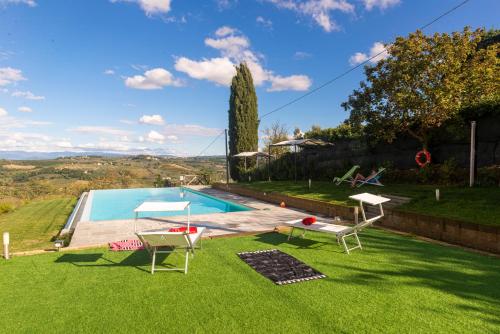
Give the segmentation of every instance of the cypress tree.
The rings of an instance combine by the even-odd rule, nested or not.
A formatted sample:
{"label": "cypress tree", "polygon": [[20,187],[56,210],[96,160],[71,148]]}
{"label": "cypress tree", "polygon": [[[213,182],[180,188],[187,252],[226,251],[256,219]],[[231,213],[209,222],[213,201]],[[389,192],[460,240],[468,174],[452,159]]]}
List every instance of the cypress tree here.
{"label": "cypress tree", "polygon": [[[232,78],[229,106],[229,153],[231,157],[236,154],[247,151],[257,151],[258,147],[258,115],[257,98],[251,73],[249,69],[245,63],[241,63],[236,69],[236,75]],[[230,171],[231,177],[235,180],[241,180],[244,172],[244,160],[241,158],[231,158]],[[252,168],[256,162],[252,159],[247,159],[247,168]]]}

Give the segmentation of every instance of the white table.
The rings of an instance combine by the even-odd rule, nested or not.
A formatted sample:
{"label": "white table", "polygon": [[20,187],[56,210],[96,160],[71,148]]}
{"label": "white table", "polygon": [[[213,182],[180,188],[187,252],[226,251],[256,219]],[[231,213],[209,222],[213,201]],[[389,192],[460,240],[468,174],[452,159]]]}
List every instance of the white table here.
{"label": "white table", "polygon": [[144,202],[135,209],[134,208],[135,215],[134,228],[134,232],[137,232],[136,225],[139,213],[144,212],[166,212],[185,211],[187,208],[187,226],[188,232],[190,225],[190,201],[181,201],[179,202]]}
{"label": "white table", "polygon": [[[380,196],[367,193],[363,193],[361,194],[353,195],[348,197],[359,202],[359,204],[363,220],[361,224],[366,225],[370,224],[383,217],[384,215],[382,204],[389,201],[391,199]],[[367,204],[375,206],[379,206],[380,214],[367,220],[363,204]]]}

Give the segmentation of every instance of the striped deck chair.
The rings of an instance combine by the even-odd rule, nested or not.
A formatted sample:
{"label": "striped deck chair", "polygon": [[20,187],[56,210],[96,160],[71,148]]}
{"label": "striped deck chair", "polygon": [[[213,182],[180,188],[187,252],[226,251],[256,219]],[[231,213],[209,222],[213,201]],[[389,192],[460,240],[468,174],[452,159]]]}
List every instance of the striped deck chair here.
{"label": "striped deck chair", "polygon": [[382,174],[385,170],[385,168],[379,168],[379,169],[376,174],[363,180],[359,180],[356,182],[358,182],[357,186],[358,188],[361,187],[366,184],[378,186],[384,186],[380,181]]}

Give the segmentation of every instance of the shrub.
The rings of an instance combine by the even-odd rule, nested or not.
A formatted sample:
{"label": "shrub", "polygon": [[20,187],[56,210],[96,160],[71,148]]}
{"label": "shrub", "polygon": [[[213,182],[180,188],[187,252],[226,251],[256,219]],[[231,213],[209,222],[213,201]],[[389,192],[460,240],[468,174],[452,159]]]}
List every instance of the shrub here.
{"label": "shrub", "polygon": [[500,166],[495,166],[491,167],[481,168],[477,170],[477,181],[478,185],[485,186],[500,186]]}
{"label": "shrub", "polygon": [[436,181],[441,184],[449,185],[465,181],[465,176],[463,172],[461,172],[457,164],[455,159],[449,159],[442,164],[437,166],[437,174]]}
{"label": "shrub", "polygon": [[13,205],[9,203],[0,203],[0,214],[7,213],[13,211],[15,209],[14,205]]}

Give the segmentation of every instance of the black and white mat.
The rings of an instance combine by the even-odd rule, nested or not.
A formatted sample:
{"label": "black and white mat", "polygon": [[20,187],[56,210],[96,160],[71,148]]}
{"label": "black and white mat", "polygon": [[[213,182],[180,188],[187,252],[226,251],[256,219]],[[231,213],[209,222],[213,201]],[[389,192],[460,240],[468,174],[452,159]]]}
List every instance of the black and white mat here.
{"label": "black and white mat", "polygon": [[282,285],[317,279],[325,278],[326,276],[290,255],[275,249],[271,250],[248,252],[244,252],[238,253],[238,256],[255,270],[278,285]]}

